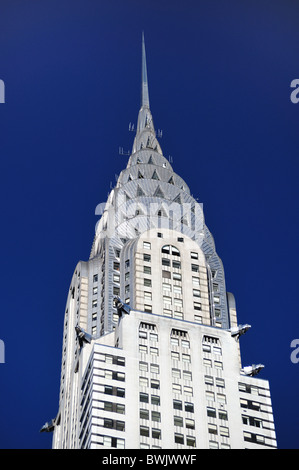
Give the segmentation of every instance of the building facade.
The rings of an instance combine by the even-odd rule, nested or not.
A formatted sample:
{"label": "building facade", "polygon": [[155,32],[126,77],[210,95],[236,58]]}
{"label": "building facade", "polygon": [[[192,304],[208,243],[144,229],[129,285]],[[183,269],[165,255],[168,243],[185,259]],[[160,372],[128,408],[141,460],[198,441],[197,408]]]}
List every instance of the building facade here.
{"label": "building facade", "polygon": [[193,198],[187,185],[164,156],[156,134],[150,108],[144,39],[142,43],[142,98],[132,151],[126,168],[120,173],[116,186],[110,193],[97,227],[89,261],[77,263],[71,283],[65,310],[59,406],[57,417],[42,428],[53,433],[53,448],[145,449],[276,448],[276,440],[269,385],[268,381],[257,377],[261,364],[242,367],[239,344],[239,337],[248,330],[249,325],[238,325],[234,296],[226,291],[224,269],[216,250],[214,240],[205,223],[202,206]]}

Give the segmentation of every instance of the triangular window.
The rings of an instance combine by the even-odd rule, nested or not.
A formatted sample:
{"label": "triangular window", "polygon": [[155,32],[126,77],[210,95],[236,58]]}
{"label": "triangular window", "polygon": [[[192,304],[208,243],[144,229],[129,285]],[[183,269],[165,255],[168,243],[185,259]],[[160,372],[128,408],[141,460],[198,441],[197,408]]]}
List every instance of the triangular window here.
{"label": "triangular window", "polygon": [[164,208],[161,206],[157,213],[158,217],[167,217],[167,214]]}
{"label": "triangular window", "polygon": [[188,225],[188,222],[186,217],[184,215],[181,219],[181,223],[185,225]]}
{"label": "triangular window", "polygon": [[154,162],[151,154],[150,157],[148,161],[148,164],[154,164]]}
{"label": "triangular window", "polygon": [[137,164],[143,163],[142,162],[142,161],[138,156],[137,158]]}
{"label": "triangular window", "polygon": [[130,181],[132,181],[132,179],[131,175],[129,175],[128,179],[128,183]]}
{"label": "triangular window", "polygon": [[124,195],[125,193],[126,201],[127,201],[131,199],[125,191]]}
{"label": "triangular window", "polygon": [[156,189],[155,193],[154,194],[155,197],[159,197],[164,198],[164,195],[159,185]]}
{"label": "triangular window", "polygon": [[174,185],[174,181],[172,175],[168,182],[170,184]]}
{"label": "triangular window", "polygon": [[138,179],[143,179],[143,176],[141,172],[139,170],[138,172]]}
{"label": "triangular window", "polygon": [[146,147],[148,148],[152,148],[151,140],[150,137],[148,137]]}
{"label": "triangular window", "polygon": [[155,169],[154,172],[152,176],[152,179],[156,180],[160,180],[160,179]]}
{"label": "triangular window", "polygon": [[178,194],[173,201],[174,202],[181,204],[181,199],[180,194]]}
{"label": "triangular window", "polygon": [[144,212],[140,209],[142,208],[138,207],[137,208],[135,212],[135,216],[142,215],[144,215]]}
{"label": "triangular window", "polygon": [[145,196],[145,194],[139,185],[137,188],[137,197],[144,196]]}

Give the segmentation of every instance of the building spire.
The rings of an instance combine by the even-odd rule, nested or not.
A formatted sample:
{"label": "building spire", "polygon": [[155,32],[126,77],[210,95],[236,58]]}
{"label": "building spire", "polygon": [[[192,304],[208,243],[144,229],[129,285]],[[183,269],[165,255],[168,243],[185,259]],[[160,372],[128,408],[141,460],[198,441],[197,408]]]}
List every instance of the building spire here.
{"label": "building spire", "polygon": [[149,109],[149,99],[148,82],[147,73],[146,56],[145,45],[144,36],[144,32],[142,32],[142,89],[141,106],[144,107],[148,107]]}
{"label": "building spire", "polygon": [[137,125],[136,133],[133,145],[132,154],[140,150],[145,149],[151,149],[156,151],[162,155],[162,151],[159,143],[156,137],[153,121],[152,115],[150,110],[149,101],[148,81],[147,72],[146,57],[144,35],[142,31],[142,59],[141,90],[141,107],[139,111]]}

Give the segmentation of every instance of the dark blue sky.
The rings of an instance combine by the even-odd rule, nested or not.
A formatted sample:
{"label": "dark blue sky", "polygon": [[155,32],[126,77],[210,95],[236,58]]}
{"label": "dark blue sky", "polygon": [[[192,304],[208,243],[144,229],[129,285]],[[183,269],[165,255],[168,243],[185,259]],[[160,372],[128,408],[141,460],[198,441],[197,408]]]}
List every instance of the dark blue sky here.
{"label": "dark blue sky", "polygon": [[161,144],[165,156],[172,155],[174,171],[185,179],[192,193],[204,206],[206,222],[215,239],[217,251],[224,263],[227,287],[236,297],[239,323],[250,323],[253,327],[241,340],[243,365],[262,362],[266,366],[260,375],[270,381],[279,448],[298,448],[299,405],[298,401],[299,365],[290,361],[290,342],[299,336],[298,305],[298,146],[299,106],[290,101],[290,82],[299,76],[299,3],[289,1],[247,1],[199,0],[195,1],[79,0],[0,0],[0,77],[6,84],[6,104],[0,104],[1,208],[2,279],[0,339],[5,342],[6,362],[0,365],[0,448],[50,448],[52,436],[38,433],[41,426],[57,414],[64,310],[71,276],[78,260],[88,260],[96,222],[95,207],[106,200],[110,184],[125,166],[128,158],[118,155],[118,148],[131,149],[134,135],[127,130],[129,122],[136,122],[140,102],[141,32],[145,32],[151,107],[156,128],[164,129]]}

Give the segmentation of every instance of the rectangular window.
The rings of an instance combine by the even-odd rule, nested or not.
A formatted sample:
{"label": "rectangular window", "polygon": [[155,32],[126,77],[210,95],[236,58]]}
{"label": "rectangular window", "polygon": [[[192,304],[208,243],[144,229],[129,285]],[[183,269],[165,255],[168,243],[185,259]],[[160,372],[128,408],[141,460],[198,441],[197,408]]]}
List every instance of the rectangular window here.
{"label": "rectangular window", "polygon": [[220,378],[217,377],[215,380],[216,386],[221,387],[225,388],[223,387],[225,387],[225,383],[224,379]]}
{"label": "rectangular window", "polygon": [[123,421],[116,420],[115,425],[115,429],[121,431],[125,431],[125,422]]}
{"label": "rectangular window", "polygon": [[172,310],[168,309],[169,308],[164,308],[163,311],[163,315],[170,317],[172,316]]}
{"label": "rectangular window", "polygon": [[215,424],[209,423],[208,424],[208,431],[211,435],[212,434],[216,435],[217,433],[217,426]]}
{"label": "rectangular window", "polygon": [[178,400],[173,400],[173,408],[177,410],[182,410],[182,401]]}
{"label": "rectangular window", "polygon": [[156,395],[151,395],[151,404],[154,405],[160,405],[160,397]]}
{"label": "rectangular window", "polygon": [[171,351],[171,358],[174,360],[179,360],[180,358],[180,356],[178,352]]}
{"label": "rectangular window", "polygon": [[130,261],[128,258],[125,262],[125,268],[128,268],[130,265]]}
{"label": "rectangular window", "polygon": [[205,384],[210,385],[214,385],[214,380],[212,376],[205,375],[204,380],[205,378]]}
{"label": "rectangular window", "polygon": [[182,354],[182,361],[186,363],[191,363],[191,356],[188,354]]}
{"label": "rectangular window", "polygon": [[181,394],[182,392],[182,390],[181,385],[177,384],[172,384],[172,389],[174,393],[178,393]]}
{"label": "rectangular window", "polygon": [[151,379],[151,388],[156,389],[160,389],[160,384],[159,380],[153,379]]}
{"label": "rectangular window", "polygon": [[183,313],[178,311],[175,311],[173,316],[178,319],[183,320]]}
{"label": "rectangular window", "polygon": [[144,279],[144,286],[149,287],[153,286],[152,285],[151,279]]}
{"label": "rectangular window", "polygon": [[214,361],[214,366],[217,370],[218,369],[222,370],[223,368],[223,363],[219,361]]}
{"label": "rectangular window", "polygon": [[193,296],[196,297],[200,297],[201,296],[200,292],[201,291],[197,289],[193,289]]}
{"label": "rectangular window", "polygon": [[97,282],[98,280],[98,274],[94,274],[96,275],[93,275],[93,282]]}
{"label": "rectangular window", "polygon": [[143,244],[143,248],[145,249],[149,249],[150,251],[151,247],[151,243],[149,242],[145,242],[144,240]]}
{"label": "rectangular window", "polygon": [[228,419],[227,411],[223,410],[219,410],[218,413],[218,415],[219,419],[226,420]]}
{"label": "rectangular window", "polygon": [[154,411],[151,412],[151,417],[152,421],[157,422],[161,422],[161,417],[160,412]]}
{"label": "rectangular window", "polygon": [[139,377],[139,385],[142,386],[147,387],[148,385],[148,379],[144,377]]}
{"label": "rectangular window", "polygon": [[125,405],[116,403],[116,413],[123,414],[125,414]]}
{"label": "rectangular window", "polygon": [[206,399],[210,401],[214,401],[215,399],[214,393],[210,391],[206,391]]}
{"label": "rectangular window", "polygon": [[165,279],[171,279],[171,273],[168,271],[162,270],[162,277]]}
{"label": "rectangular window", "polygon": [[185,421],[185,425],[187,429],[195,429],[195,421],[192,419],[186,418]]}
{"label": "rectangular window", "polygon": [[148,350],[147,346],[143,345],[139,345],[139,352],[143,353],[147,353],[148,351]]}
{"label": "rectangular window", "polygon": [[223,394],[219,394],[218,392],[217,396],[217,400],[219,403],[223,403],[224,405],[226,402],[226,396]]}
{"label": "rectangular window", "polygon": [[211,407],[207,407],[207,416],[209,417],[216,418],[216,409]]}
{"label": "rectangular window", "polygon": [[190,342],[186,340],[182,340],[181,342],[181,346],[185,348],[190,348]]}
{"label": "rectangular window", "polygon": [[211,359],[203,358],[203,364],[208,367],[212,367],[212,363]]}
{"label": "rectangular window", "polygon": [[192,381],[192,373],[188,371],[183,371],[183,379],[186,380]]}
{"label": "rectangular window", "polygon": [[121,270],[120,269],[120,263],[118,262],[114,262],[113,265],[113,269],[117,271]]}
{"label": "rectangular window", "polygon": [[149,437],[149,428],[145,426],[140,426],[140,435],[142,436]]}
{"label": "rectangular window", "polygon": [[95,308],[97,307],[97,300],[93,300],[92,303],[92,307]]}
{"label": "rectangular window", "polygon": [[219,432],[221,436],[228,437],[229,437],[229,429],[228,427],[220,426],[219,428]]}
{"label": "rectangular window", "polygon": [[128,295],[130,292],[130,285],[126,285],[125,288],[125,295]]}
{"label": "rectangular window", "polygon": [[183,418],[179,416],[174,416],[174,425],[177,426],[183,427]]}
{"label": "rectangular window", "polygon": [[175,436],[175,443],[184,444],[184,435],[182,434],[175,433],[174,438]]}
{"label": "rectangular window", "polygon": [[155,439],[161,439],[161,430],[159,429],[152,428],[152,438]]}
{"label": "rectangular window", "polygon": [[148,369],[148,364],[145,362],[139,362],[139,370],[142,371],[146,371],[147,373]]}
{"label": "rectangular window", "polygon": [[140,394],[139,398],[140,402],[144,403],[148,403],[149,401],[149,395],[146,393],[140,393]]}
{"label": "rectangular window", "polygon": [[196,441],[195,437],[191,436],[186,436],[186,445],[192,447],[196,447]]}
{"label": "rectangular window", "polygon": [[193,275],[192,279],[192,283],[194,287],[199,287],[200,283],[200,281],[199,277],[194,277]]}
{"label": "rectangular window", "polygon": [[147,254],[144,254],[143,256],[143,260],[146,262],[150,262],[151,260],[151,255]]}
{"label": "rectangular window", "polygon": [[185,410],[186,412],[190,412],[193,413],[194,411],[194,405],[193,403],[185,402]]}
{"label": "rectangular window", "polygon": [[182,268],[181,267],[181,262],[179,261],[173,261],[172,264],[173,268],[178,269]]}
{"label": "rectangular window", "polygon": [[171,284],[170,284],[163,282],[162,285],[163,291],[170,292],[171,292]]}
{"label": "rectangular window", "polygon": [[184,394],[188,396],[193,396],[193,388],[188,386],[184,386]]}
{"label": "rectangular window", "polygon": [[194,310],[201,311],[202,307],[201,303],[197,302],[194,302]]}
{"label": "rectangular window", "polygon": [[140,409],[140,419],[144,419],[148,420],[149,418],[149,411],[145,409]]}
{"label": "rectangular window", "polygon": [[96,295],[98,291],[98,287],[94,287],[93,290],[93,295]]}
{"label": "rectangular window", "polygon": [[179,369],[172,369],[172,377],[176,378],[180,378],[181,377],[181,373]]}
{"label": "rectangular window", "polygon": [[148,313],[151,313],[152,311],[152,306],[150,305],[144,305],[144,311]]}
{"label": "rectangular window", "polygon": [[174,306],[177,307],[181,308],[183,307],[183,303],[182,299],[174,298]]}
{"label": "rectangular window", "polygon": [[191,264],[191,268],[192,272],[199,272],[199,265],[195,264]]}
{"label": "rectangular window", "polygon": [[180,273],[173,273],[173,280],[180,281],[181,281],[182,278]]}
{"label": "rectangular window", "polygon": [[113,282],[119,283],[120,281],[120,275],[118,274],[113,274]]}
{"label": "rectangular window", "polygon": [[178,295],[182,294],[182,287],[180,286],[173,286],[173,290],[174,294],[180,294]]}
{"label": "rectangular window", "polygon": [[172,301],[171,297],[167,296],[163,296],[164,309],[165,308],[171,308]]}
{"label": "rectangular window", "polygon": [[150,347],[150,354],[156,356],[158,356],[158,348]]}
{"label": "rectangular window", "polygon": [[158,340],[158,335],[155,333],[150,333],[149,336],[150,341],[157,342]]}
{"label": "rectangular window", "polygon": [[113,294],[117,296],[119,296],[120,292],[120,288],[115,286],[113,288]]}
{"label": "rectangular window", "polygon": [[162,265],[164,266],[168,266],[169,268],[170,264],[170,260],[166,258],[162,258]]}
{"label": "rectangular window", "polygon": [[191,259],[198,259],[198,253],[195,252],[191,252]]}
{"label": "rectangular window", "polygon": [[143,272],[146,274],[151,274],[151,267],[149,266],[144,266],[143,268]]}
{"label": "rectangular window", "polygon": [[151,302],[152,298],[152,293],[150,292],[144,292],[144,299],[146,300],[150,300]]}

